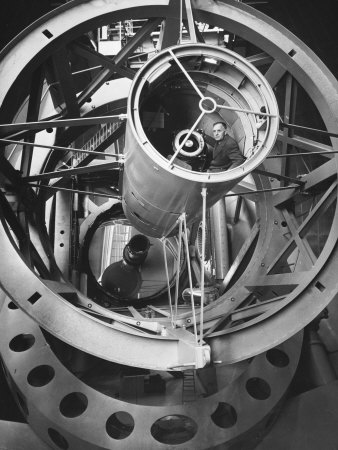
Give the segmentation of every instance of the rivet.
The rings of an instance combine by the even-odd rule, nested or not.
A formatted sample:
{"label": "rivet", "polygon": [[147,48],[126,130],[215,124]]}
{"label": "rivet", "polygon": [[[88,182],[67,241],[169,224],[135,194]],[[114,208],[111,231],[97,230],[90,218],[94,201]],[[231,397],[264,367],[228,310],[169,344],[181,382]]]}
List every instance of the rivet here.
{"label": "rivet", "polygon": [[265,267],[265,263],[261,263],[261,266],[264,267]]}
{"label": "rivet", "polygon": [[234,302],[235,300],[235,298],[233,297],[231,297],[231,301]]}
{"label": "rivet", "polygon": [[139,322],[138,320],[136,323],[137,326],[140,326],[141,324],[140,320]]}
{"label": "rivet", "polygon": [[90,303],[86,306],[88,306],[88,308],[92,308],[92,304]]}
{"label": "rivet", "polygon": [[277,225],[278,225],[278,220],[274,220],[274,224]]}

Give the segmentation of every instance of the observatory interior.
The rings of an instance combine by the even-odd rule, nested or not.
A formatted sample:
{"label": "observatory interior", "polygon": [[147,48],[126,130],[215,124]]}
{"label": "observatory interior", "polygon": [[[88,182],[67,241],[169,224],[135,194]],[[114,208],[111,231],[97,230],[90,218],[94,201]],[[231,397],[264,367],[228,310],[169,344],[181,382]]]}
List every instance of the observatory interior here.
{"label": "observatory interior", "polygon": [[337,189],[338,127],[338,63],[333,57],[335,46],[334,2],[215,0],[87,0],[22,2],[6,0],[1,33],[0,89],[0,448],[7,450],[50,450],[149,449],[299,450],[338,449],[338,387],[338,231]]}

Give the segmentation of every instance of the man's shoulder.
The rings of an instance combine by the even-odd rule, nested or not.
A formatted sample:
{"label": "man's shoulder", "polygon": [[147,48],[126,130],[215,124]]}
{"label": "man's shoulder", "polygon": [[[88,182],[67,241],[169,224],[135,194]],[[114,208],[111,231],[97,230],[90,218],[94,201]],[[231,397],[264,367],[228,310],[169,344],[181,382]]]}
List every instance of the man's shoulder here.
{"label": "man's shoulder", "polygon": [[225,139],[224,139],[226,143],[230,144],[234,145],[233,144],[237,145],[237,143],[235,139],[228,134],[226,134]]}

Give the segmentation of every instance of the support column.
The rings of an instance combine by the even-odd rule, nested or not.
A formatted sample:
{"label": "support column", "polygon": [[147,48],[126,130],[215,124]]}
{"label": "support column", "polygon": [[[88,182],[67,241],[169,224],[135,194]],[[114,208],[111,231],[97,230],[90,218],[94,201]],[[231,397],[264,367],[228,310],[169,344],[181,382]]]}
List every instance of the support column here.
{"label": "support column", "polygon": [[214,257],[215,259],[216,280],[220,281],[224,279],[229,269],[229,255],[227,227],[226,212],[225,199],[223,198],[210,208],[211,235],[213,236]]}

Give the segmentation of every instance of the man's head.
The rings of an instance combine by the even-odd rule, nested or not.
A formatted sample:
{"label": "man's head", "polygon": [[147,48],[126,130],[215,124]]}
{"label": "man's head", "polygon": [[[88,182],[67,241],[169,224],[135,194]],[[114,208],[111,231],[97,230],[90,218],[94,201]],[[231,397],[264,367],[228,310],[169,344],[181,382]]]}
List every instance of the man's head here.
{"label": "man's head", "polygon": [[213,134],[216,141],[221,141],[225,136],[227,131],[227,127],[226,123],[222,122],[215,122],[213,126]]}

